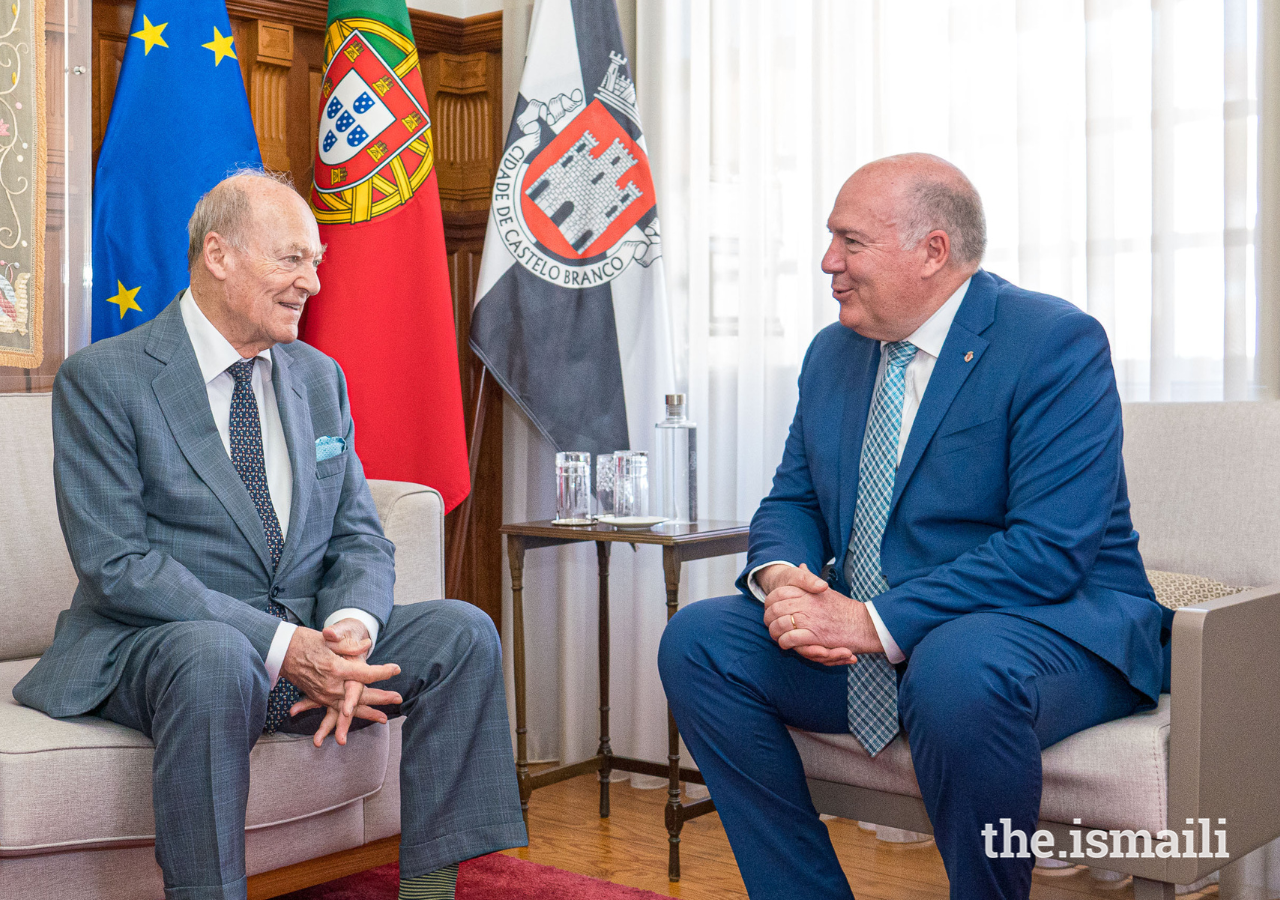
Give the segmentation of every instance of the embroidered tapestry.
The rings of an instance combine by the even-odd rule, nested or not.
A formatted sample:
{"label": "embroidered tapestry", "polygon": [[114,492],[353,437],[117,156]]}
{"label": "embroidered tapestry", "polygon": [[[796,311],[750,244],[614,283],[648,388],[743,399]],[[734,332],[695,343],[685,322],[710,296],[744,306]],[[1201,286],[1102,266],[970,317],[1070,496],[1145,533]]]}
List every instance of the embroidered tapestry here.
{"label": "embroidered tapestry", "polygon": [[0,366],[39,367],[43,358],[44,256],[46,193],[44,0],[12,0],[0,5]]}

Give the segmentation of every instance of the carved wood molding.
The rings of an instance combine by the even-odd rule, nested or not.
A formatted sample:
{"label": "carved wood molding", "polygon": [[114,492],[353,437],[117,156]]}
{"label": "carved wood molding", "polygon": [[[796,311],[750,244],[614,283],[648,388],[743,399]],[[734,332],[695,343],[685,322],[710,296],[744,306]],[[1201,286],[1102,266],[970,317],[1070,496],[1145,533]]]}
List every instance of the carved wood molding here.
{"label": "carved wood molding", "polygon": [[[455,18],[451,21],[463,23],[462,34],[455,51],[461,53],[484,52],[502,52],[502,11],[496,11],[460,20]],[[415,32],[418,27],[416,15],[424,18],[432,14],[411,12],[411,17],[414,21]],[[435,16],[440,20],[447,17]]]}
{"label": "carved wood molding", "polygon": [[464,54],[442,53],[440,59],[439,88],[453,94],[460,95],[486,92],[487,87],[486,78],[486,55],[482,52]]}
{"label": "carved wood molding", "polygon": [[273,19],[279,21],[286,21],[298,27],[323,31],[326,27],[328,11],[328,0],[227,0],[226,5],[229,16],[234,17]]}
{"label": "carved wood molding", "polygon": [[433,111],[440,125],[437,147],[441,198],[446,207],[487,208],[492,185],[490,176],[496,165],[494,138],[492,99],[490,95],[490,54],[483,52],[463,54],[440,52],[435,57],[437,93]]}
{"label": "carved wood molding", "polygon": [[249,45],[245,63],[248,67],[248,97],[264,165],[274,171],[290,171],[292,167],[287,148],[287,82],[294,55],[293,25],[257,20],[249,30]]}
{"label": "carved wood molding", "polygon": [[[410,20],[419,49],[427,52],[444,51],[467,53],[482,51],[500,52],[502,45],[502,13],[499,11],[463,19],[417,10],[410,10]],[[326,28],[328,9],[327,0],[227,0],[226,6],[230,16],[256,19],[260,18],[288,22],[298,27],[322,31]]]}
{"label": "carved wood molding", "polygon": [[481,209],[441,210],[447,239],[451,246],[482,245],[488,224],[489,209]]}

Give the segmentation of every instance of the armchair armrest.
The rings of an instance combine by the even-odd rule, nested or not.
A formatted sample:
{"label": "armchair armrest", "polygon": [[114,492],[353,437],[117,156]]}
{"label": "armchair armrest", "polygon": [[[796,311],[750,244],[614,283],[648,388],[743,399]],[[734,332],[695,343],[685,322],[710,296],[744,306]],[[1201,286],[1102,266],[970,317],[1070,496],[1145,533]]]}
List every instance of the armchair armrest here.
{"label": "armchair armrest", "polygon": [[435,489],[413,483],[370,479],[368,483],[386,535],[396,546],[395,564],[396,574],[394,600],[396,604],[443,598],[444,594],[444,509],[441,495]]}
{"label": "armchair armrest", "polygon": [[[1169,764],[1168,829],[1178,831],[1195,828],[1199,847],[1201,824],[1187,825],[1187,820],[1210,819],[1211,830],[1226,830],[1226,849],[1234,860],[1280,835],[1280,651],[1280,585],[1271,585],[1180,609],[1173,619]],[[1224,860],[1209,858],[1169,860],[1169,871],[1177,883],[1189,883],[1220,867]]]}

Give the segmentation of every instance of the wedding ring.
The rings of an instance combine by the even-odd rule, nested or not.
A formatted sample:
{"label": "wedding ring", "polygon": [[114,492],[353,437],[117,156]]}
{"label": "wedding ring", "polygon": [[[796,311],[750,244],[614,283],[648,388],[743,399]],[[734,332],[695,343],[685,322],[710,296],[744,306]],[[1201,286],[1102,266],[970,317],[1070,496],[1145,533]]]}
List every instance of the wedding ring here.
{"label": "wedding ring", "polygon": [[790,614],[791,630],[795,630],[798,628],[794,614]]}

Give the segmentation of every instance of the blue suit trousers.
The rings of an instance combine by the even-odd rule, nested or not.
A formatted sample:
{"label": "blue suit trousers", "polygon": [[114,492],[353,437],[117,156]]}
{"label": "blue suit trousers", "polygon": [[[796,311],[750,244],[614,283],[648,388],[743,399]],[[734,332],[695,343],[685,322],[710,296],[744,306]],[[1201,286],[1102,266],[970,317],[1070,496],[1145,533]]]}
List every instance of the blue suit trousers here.
{"label": "blue suit trousers", "polygon": [[[950,882],[952,900],[1025,900],[1029,895],[1034,859],[988,859],[982,829],[1007,817],[1030,837],[1036,826],[1041,796],[1041,750],[1073,733],[1132,713],[1143,700],[1118,670],[1088,650],[1040,624],[1008,614],[977,612],[960,616],[934,629],[917,645],[900,679],[900,717],[911,747],[915,771]],[[846,733],[847,667],[826,667],[779,648],[767,633],[760,602],[741,594],[699,601],[681,610],[666,627],[659,653],[659,670],[677,725],[706,781],[730,841],[749,895],[754,899],[851,898],[851,889],[808,793],[802,764],[786,726],[821,733]]]}
{"label": "blue suit trousers", "polygon": [[[167,900],[242,900],[246,895],[244,832],[249,785],[249,754],[263,730],[269,686],[260,655],[239,631],[221,622],[174,622],[146,629],[131,648],[122,680],[97,714],[147,734],[155,744],[153,783],[157,860],[163,871]],[[376,686],[401,693],[403,704],[380,708],[390,716],[404,715],[400,776],[402,833],[399,865],[405,878],[424,874],[447,864],[527,843],[511,752],[497,633],[487,615],[475,607],[452,599],[395,606],[369,659],[372,664],[395,662],[402,673]],[[314,709],[286,722],[280,731],[313,734],[324,713]],[[353,729],[370,723],[355,719]]]}

